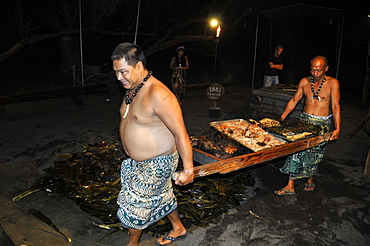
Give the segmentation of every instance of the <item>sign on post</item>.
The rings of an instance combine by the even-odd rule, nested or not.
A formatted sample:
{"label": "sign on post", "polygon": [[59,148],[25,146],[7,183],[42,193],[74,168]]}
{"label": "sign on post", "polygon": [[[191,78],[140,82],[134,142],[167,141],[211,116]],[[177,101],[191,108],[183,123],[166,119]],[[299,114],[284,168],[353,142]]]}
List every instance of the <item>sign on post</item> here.
{"label": "sign on post", "polygon": [[213,107],[210,107],[209,110],[209,114],[210,118],[218,118],[220,115],[220,109],[221,108],[217,107],[216,101],[221,99],[224,94],[225,94],[225,90],[223,86],[217,83],[214,83],[208,87],[206,91],[206,95],[209,100],[213,100]]}
{"label": "sign on post", "polygon": [[211,100],[218,100],[222,98],[222,97],[225,93],[224,87],[221,85],[217,83],[215,83],[211,85],[207,88],[206,94],[208,99]]}

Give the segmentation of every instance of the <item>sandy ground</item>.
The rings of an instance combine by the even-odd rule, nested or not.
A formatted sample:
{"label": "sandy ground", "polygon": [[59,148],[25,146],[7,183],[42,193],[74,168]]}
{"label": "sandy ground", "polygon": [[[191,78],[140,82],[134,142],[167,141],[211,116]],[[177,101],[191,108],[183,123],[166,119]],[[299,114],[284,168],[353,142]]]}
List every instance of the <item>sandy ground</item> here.
{"label": "sandy ground", "polygon": [[[342,92],[342,137],[329,145],[323,163],[320,165],[316,180],[316,189],[312,192],[303,191],[304,180],[297,182],[296,196],[278,197],[271,192],[284,186],[288,178],[277,170],[284,163],[284,158],[262,164],[245,170],[252,172],[257,184],[257,195],[253,200],[223,215],[218,222],[201,228],[192,228],[187,238],[172,245],[213,245],[217,246],[252,245],[370,245],[370,178],[363,174],[365,160],[369,149],[370,139],[366,131],[362,128],[351,138],[349,137],[366,116],[368,107],[360,104],[358,97]],[[81,246],[90,245],[110,232],[93,225],[101,223],[99,219],[84,212],[68,199],[57,195],[51,195],[43,191],[35,193],[15,203],[9,203],[11,198],[27,189],[43,173],[43,169],[51,165],[58,159],[56,155],[82,150],[82,146],[91,139],[106,140],[117,138],[119,118],[118,110],[123,96],[117,87],[111,86],[111,93],[83,96],[84,103],[80,106],[73,105],[70,97],[5,105],[1,114],[0,163],[0,212],[0,245],[76,245]],[[184,118],[190,135],[208,128],[208,122],[218,119],[209,117],[209,108],[213,104],[205,97],[205,88],[186,91],[183,107]],[[248,117],[252,112],[248,105],[252,94],[249,88],[235,85],[226,87],[226,95],[217,103],[224,118]],[[70,237],[74,240],[70,244],[51,228],[27,213],[29,208],[37,208],[50,218],[66,236]],[[104,239],[99,245],[125,245],[128,237],[126,233],[118,232]],[[143,235],[140,245],[154,245],[154,238],[149,235]]]}

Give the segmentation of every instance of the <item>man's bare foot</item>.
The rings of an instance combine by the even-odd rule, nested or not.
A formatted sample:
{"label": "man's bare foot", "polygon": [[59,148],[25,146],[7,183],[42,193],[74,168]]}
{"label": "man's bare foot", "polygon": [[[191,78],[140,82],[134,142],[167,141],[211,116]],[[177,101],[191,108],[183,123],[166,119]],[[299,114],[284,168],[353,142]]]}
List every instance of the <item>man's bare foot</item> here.
{"label": "man's bare foot", "polygon": [[305,186],[304,186],[303,190],[308,191],[314,191],[315,187],[315,184],[314,183],[310,184],[311,183],[305,183]]}
{"label": "man's bare foot", "polygon": [[186,229],[184,233],[183,231],[182,234],[175,234],[172,230],[164,234],[164,236],[163,236],[156,241],[156,245],[167,245],[175,241],[177,241],[183,239],[187,236],[187,234]]}
{"label": "man's bare foot", "polygon": [[283,188],[279,190],[275,190],[274,193],[275,195],[280,196],[295,195],[294,189],[293,191],[286,188]]}

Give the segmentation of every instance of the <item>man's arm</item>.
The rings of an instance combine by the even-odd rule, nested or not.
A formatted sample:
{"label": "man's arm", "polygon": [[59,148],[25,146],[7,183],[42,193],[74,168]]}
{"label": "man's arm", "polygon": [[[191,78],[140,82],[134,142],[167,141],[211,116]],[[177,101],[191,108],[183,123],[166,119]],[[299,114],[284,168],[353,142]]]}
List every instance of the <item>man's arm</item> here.
{"label": "man's arm", "polygon": [[270,68],[278,69],[279,70],[283,70],[283,64],[278,64],[276,65],[272,62],[268,62]]}
{"label": "man's arm", "polygon": [[187,56],[183,57],[185,58],[185,66],[181,66],[182,69],[189,69],[190,68],[188,60],[188,57]]}
{"label": "man's arm", "polygon": [[340,105],[340,86],[338,80],[334,78],[332,78],[331,85],[331,108],[333,116],[334,124],[335,129],[332,134],[330,140],[333,140],[338,139],[341,128],[341,124]]}
{"label": "man's arm", "polygon": [[171,60],[170,64],[169,69],[177,69],[177,67],[175,67],[175,58],[174,56]]}
{"label": "man's arm", "polygon": [[194,175],[193,171],[194,167],[193,162],[193,152],[192,147],[189,136],[187,132],[183,118],[181,109],[175,97],[167,88],[159,91],[155,97],[154,109],[156,113],[161,120],[166,126],[170,130],[174,137],[177,149],[181,157],[183,164],[184,170],[180,174],[175,183],[185,185],[193,181]]}

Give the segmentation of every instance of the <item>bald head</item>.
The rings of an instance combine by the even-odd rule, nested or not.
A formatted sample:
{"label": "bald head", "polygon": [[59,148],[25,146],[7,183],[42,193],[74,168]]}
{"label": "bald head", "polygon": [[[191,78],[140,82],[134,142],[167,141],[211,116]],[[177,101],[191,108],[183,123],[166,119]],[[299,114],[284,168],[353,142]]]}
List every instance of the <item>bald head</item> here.
{"label": "bald head", "polygon": [[319,81],[322,80],[329,67],[327,65],[327,61],[326,57],[322,56],[315,56],[311,61],[311,74],[315,81]]}
{"label": "bald head", "polygon": [[311,60],[311,65],[318,62],[323,63],[323,66],[326,67],[328,62],[326,57],[321,55],[318,55],[314,57]]}

